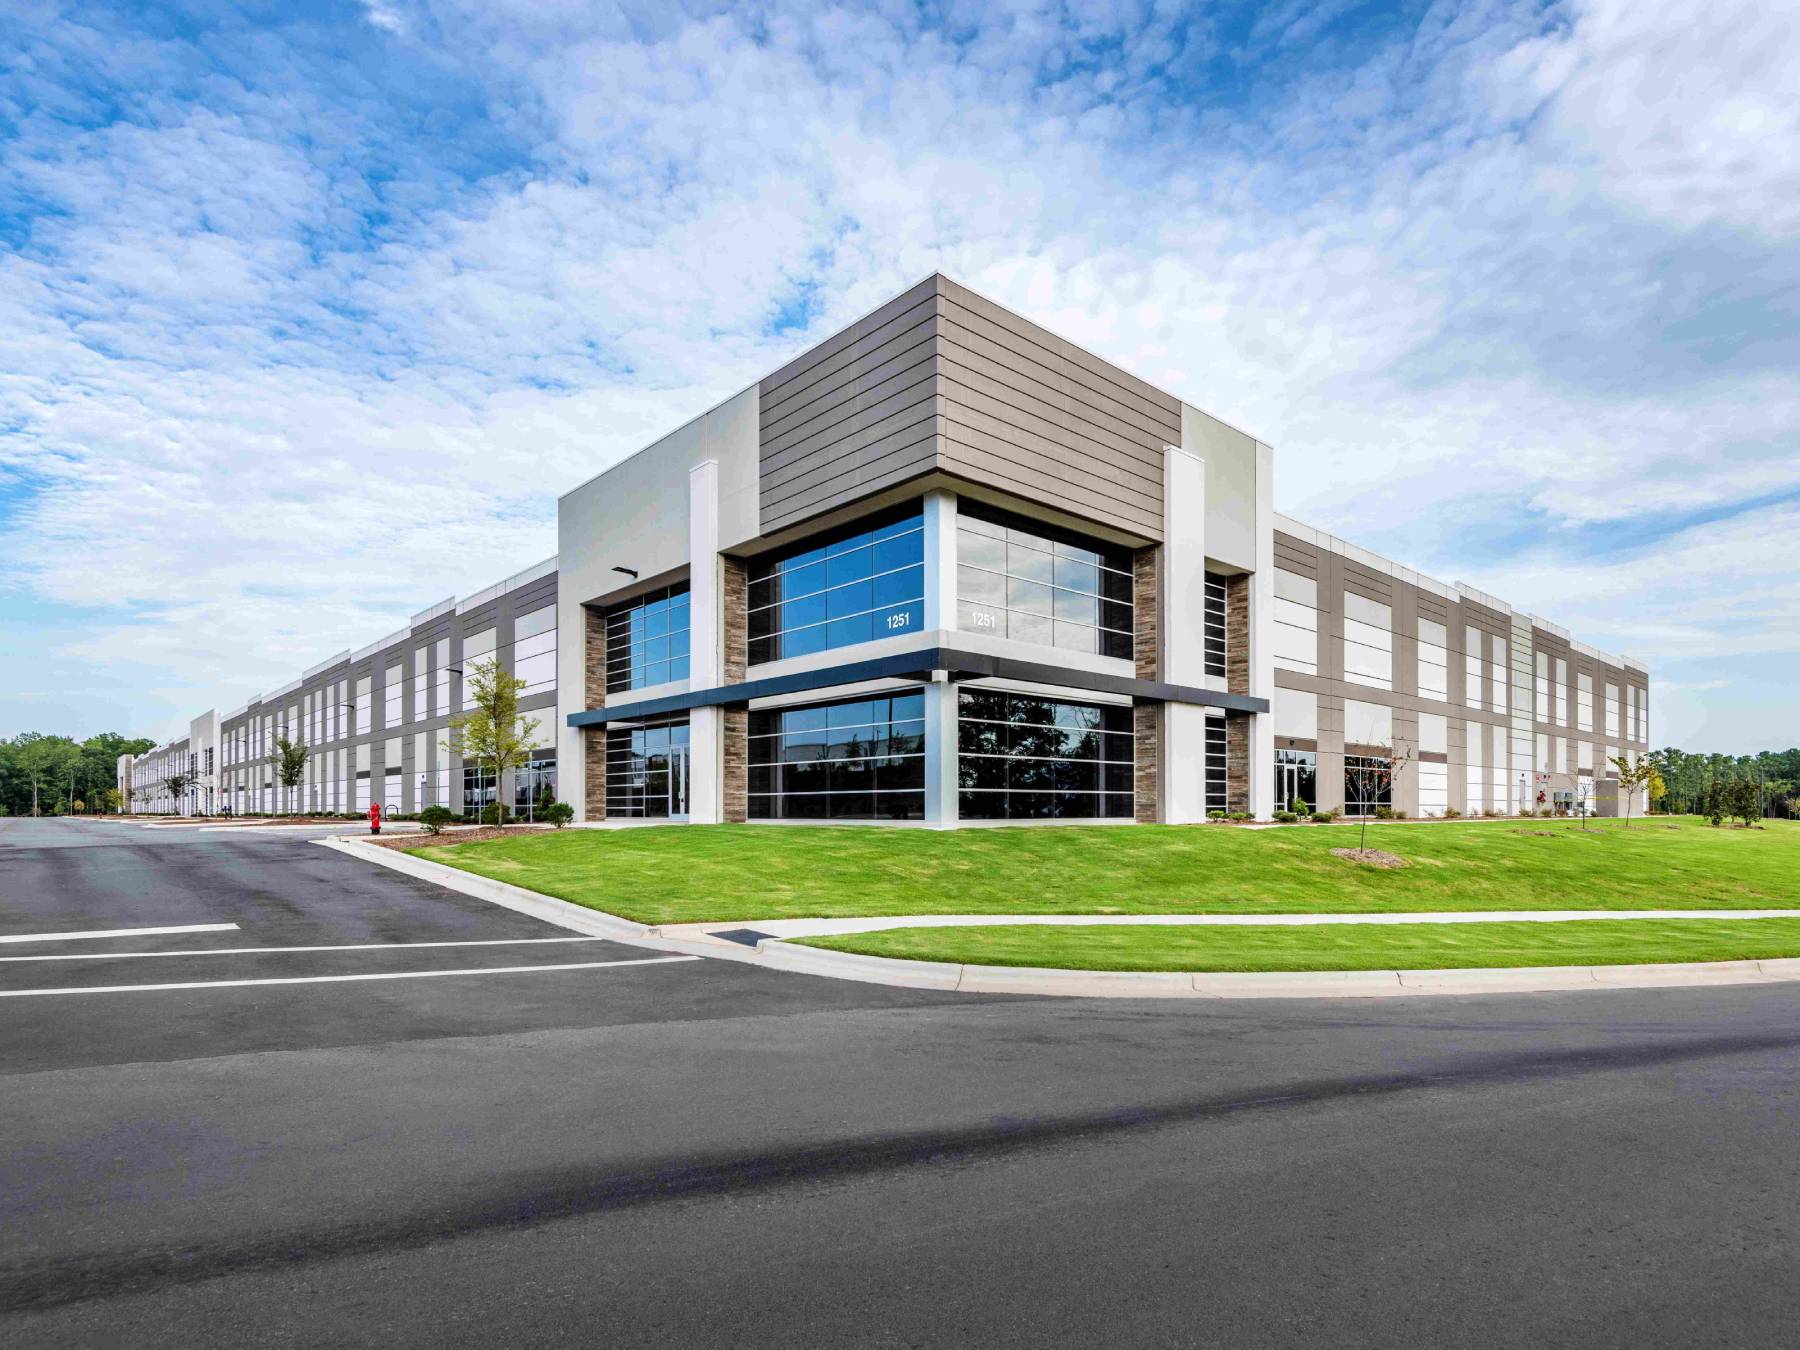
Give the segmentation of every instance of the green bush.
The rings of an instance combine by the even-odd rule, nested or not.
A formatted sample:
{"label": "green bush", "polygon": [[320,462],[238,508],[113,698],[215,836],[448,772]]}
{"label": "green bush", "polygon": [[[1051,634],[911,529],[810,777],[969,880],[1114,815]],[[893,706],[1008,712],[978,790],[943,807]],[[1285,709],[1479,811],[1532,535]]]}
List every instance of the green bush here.
{"label": "green bush", "polygon": [[503,825],[506,821],[507,815],[505,805],[499,802],[493,802],[486,805],[482,810],[479,818],[481,823],[485,825]]}
{"label": "green bush", "polygon": [[1389,820],[1394,818],[1394,813],[1392,807],[1385,805],[1377,805],[1374,810],[1374,816],[1376,819]]}
{"label": "green bush", "polygon": [[1274,819],[1280,823],[1294,823],[1298,820],[1299,816],[1295,811],[1289,810],[1279,810],[1274,813]]}
{"label": "green bush", "polygon": [[1243,822],[1253,819],[1251,813],[1244,811],[1232,811],[1227,814],[1227,819],[1234,822]]}
{"label": "green bush", "polygon": [[1316,823],[1330,823],[1334,821],[1338,812],[1331,810],[1318,810],[1313,812],[1311,818]]}
{"label": "green bush", "polygon": [[1227,819],[1227,814],[1224,810],[1218,809],[1214,809],[1207,812],[1208,820],[1221,821]]}
{"label": "green bush", "polygon": [[1444,812],[1444,819],[1459,819],[1462,813],[1454,807],[1448,807]]}
{"label": "green bush", "polygon": [[440,805],[431,805],[423,809],[419,814],[420,822],[430,834],[438,834],[454,818],[452,813],[447,807]]}
{"label": "green bush", "polygon": [[1302,799],[1295,797],[1288,805],[1287,810],[1297,817],[1308,815],[1310,809]]}
{"label": "green bush", "polygon": [[571,822],[573,817],[573,807],[568,802],[554,801],[545,806],[539,813],[542,819],[560,829]]}

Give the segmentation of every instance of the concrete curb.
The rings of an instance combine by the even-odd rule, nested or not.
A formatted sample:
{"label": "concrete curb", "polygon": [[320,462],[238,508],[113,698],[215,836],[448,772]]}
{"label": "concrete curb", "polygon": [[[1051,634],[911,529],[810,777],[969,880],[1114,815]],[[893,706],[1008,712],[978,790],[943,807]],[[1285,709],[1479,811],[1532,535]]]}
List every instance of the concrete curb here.
{"label": "concrete curb", "polygon": [[427,860],[399,850],[387,849],[351,838],[331,837],[312,841],[318,845],[533,917],[561,928],[587,935],[629,941],[642,940],[652,934],[646,925]]}
{"label": "concrete curb", "polygon": [[527,915],[561,928],[638,947],[703,956],[792,973],[909,988],[969,993],[1076,997],[1250,999],[1275,998],[1350,998],[1601,991],[1620,988],[1691,987],[1800,982],[1800,958],[1710,963],[1406,971],[1261,972],[1110,972],[923,962],[828,951],[770,938],[750,947],[717,939],[664,937],[657,928],[414,856],[352,839],[333,837],[310,842]]}

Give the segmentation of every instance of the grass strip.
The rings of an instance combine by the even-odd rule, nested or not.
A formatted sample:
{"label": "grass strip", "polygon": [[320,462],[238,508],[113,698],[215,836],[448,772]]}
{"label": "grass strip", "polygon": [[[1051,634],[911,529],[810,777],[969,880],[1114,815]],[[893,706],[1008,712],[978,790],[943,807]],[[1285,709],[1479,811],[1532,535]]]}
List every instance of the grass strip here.
{"label": "grass strip", "polygon": [[1800,956],[1799,918],[1731,920],[1594,920],[1461,924],[1327,924],[1303,926],[1010,926],[900,929],[801,940],[803,945],[866,955],[937,962],[1110,971],[1230,972],[1400,970],[1727,961]]}

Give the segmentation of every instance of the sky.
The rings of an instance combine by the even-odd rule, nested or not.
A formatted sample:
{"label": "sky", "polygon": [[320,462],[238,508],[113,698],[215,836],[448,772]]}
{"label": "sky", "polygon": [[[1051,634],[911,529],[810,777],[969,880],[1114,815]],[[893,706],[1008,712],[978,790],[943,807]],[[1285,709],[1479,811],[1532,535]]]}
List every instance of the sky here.
{"label": "sky", "polygon": [[1446,581],[1464,581],[1652,666],[1653,742],[1734,754],[1800,743],[1800,100],[1800,25],[1762,1],[1188,5],[1119,0],[845,5],[590,4],[572,0],[0,5],[0,729],[175,735],[208,706],[226,710],[452,594],[467,594],[555,553],[555,497],[937,269],[1275,445],[1277,508]]}

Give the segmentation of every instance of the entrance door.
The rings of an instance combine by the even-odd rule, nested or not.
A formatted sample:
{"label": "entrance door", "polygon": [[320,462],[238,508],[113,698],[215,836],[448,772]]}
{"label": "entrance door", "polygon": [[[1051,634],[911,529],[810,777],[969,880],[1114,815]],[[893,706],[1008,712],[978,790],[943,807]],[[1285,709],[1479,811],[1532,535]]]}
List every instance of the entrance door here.
{"label": "entrance door", "polygon": [[689,746],[683,743],[670,746],[669,758],[667,814],[672,818],[686,818],[688,811]]}

